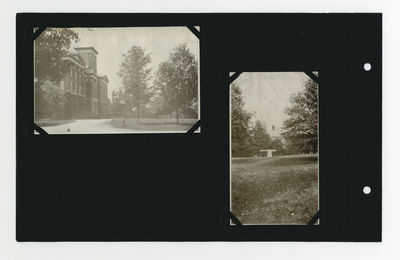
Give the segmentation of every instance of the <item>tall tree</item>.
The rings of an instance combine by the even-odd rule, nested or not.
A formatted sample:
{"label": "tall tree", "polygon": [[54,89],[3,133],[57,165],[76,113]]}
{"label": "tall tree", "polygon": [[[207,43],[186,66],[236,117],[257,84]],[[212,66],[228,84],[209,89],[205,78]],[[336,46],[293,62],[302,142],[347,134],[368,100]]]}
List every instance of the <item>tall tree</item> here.
{"label": "tall tree", "polygon": [[252,142],[250,132],[252,114],[244,110],[244,103],[242,95],[242,91],[237,84],[233,83],[231,86],[231,143],[232,157],[244,157],[251,156],[253,152],[252,147]]}
{"label": "tall tree", "polygon": [[253,153],[254,154],[258,153],[260,150],[267,149],[271,149],[270,145],[271,141],[270,137],[266,130],[266,127],[262,124],[260,120],[256,120],[256,121],[250,132],[252,139],[251,145],[252,143],[251,149]]}
{"label": "tall tree", "polygon": [[61,60],[68,52],[73,41],[78,42],[79,40],[78,34],[72,30],[67,28],[48,28],[39,35],[35,41],[35,81],[41,85],[46,81],[55,82],[57,85],[63,77],[69,72],[69,67]]}
{"label": "tall tree", "polygon": [[161,92],[164,102],[164,106],[165,110],[170,112],[175,111],[176,115],[177,123],[179,123],[179,111],[186,111],[193,116],[197,116],[198,114],[197,110],[198,82],[198,64],[194,55],[190,51],[186,44],[180,44],[174,48],[172,52],[170,52],[168,60],[161,63],[155,76],[156,76],[154,84]]}
{"label": "tall tree", "polygon": [[286,154],[286,148],[285,150],[284,145],[282,141],[278,138],[274,139],[270,142],[270,148],[276,150],[276,152],[275,154],[279,155]]}
{"label": "tall tree", "polygon": [[42,85],[35,88],[35,119],[41,119],[45,118],[50,119],[60,119],[66,117],[65,112],[67,100],[62,90],[56,85],[49,81],[45,81]]}
{"label": "tall tree", "polygon": [[65,99],[62,92],[58,88],[59,83],[64,76],[68,73],[69,69],[67,65],[62,61],[62,57],[67,54],[73,41],[78,42],[79,40],[78,34],[72,30],[67,28],[48,28],[38,36],[34,43],[35,84],[35,119],[48,118],[63,117],[65,105]]}
{"label": "tall tree", "polygon": [[118,73],[117,73],[121,80],[124,89],[123,96],[125,102],[129,105],[131,109],[136,111],[137,122],[139,122],[140,115],[142,108],[149,103],[151,98],[153,94],[153,90],[149,86],[148,84],[151,78],[151,68],[146,68],[151,62],[151,58],[150,54],[145,53],[146,49],[139,46],[132,46],[130,50],[125,54],[123,54],[124,60],[120,65],[120,69]]}
{"label": "tall tree", "polygon": [[282,135],[291,146],[295,147],[302,152],[317,152],[318,148],[318,84],[311,79],[308,79],[305,84],[303,90],[295,94],[290,97],[291,105],[285,112],[291,117],[284,122]]}

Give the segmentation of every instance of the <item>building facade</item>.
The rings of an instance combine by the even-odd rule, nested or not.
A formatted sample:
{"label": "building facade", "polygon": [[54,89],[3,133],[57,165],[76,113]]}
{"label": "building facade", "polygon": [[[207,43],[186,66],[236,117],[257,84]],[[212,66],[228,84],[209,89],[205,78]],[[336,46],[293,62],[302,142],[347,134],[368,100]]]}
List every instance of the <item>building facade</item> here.
{"label": "building facade", "polygon": [[98,52],[92,47],[83,47],[79,48],[75,48],[76,53],[71,53],[61,59],[69,66],[69,72],[60,83],[60,88],[65,92],[65,96],[67,100],[66,115],[67,118],[105,118],[109,117],[108,109],[110,102],[108,98],[108,81],[107,76],[98,74],[97,69],[97,56]]}

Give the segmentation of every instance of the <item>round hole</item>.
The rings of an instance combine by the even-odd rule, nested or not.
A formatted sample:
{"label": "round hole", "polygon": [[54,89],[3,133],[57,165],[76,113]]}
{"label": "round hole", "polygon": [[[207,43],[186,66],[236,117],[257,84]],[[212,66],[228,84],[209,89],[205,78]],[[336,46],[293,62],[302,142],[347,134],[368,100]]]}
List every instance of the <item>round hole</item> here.
{"label": "round hole", "polygon": [[364,66],[364,70],[366,71],[370,71],[371,69],[371,64],[369,63],[365,63]]}
{"label": "round hole", "polygon": [[370,194],[371,190],[372,189],[368,186],[365,186],[363,189],[364,194]]}

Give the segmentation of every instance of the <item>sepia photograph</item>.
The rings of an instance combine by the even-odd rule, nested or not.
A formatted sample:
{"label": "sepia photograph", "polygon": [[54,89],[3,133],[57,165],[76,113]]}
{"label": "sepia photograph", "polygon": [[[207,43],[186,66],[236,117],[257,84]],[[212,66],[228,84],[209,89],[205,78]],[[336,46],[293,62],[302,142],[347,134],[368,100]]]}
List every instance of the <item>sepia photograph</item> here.
{"label": "sepia photograph", "polygon": [[200,118],[199,75],[199,39],[186,27],[138,27],[116,28],[46,28],[34,42],[34,123],[49,134],[77,134],[162,133],[187,132]]}
{"label": "sepia photograph", "polygon": [[[230,85],[230,134],[231,166],[231,199],[230,210],[243,225],[307,225],[319,209],[319,187],[318,180],[319,176],[318,159],[318,84],[303,72],[244,72]],[[317,76],[318,72],[312,72]]]}

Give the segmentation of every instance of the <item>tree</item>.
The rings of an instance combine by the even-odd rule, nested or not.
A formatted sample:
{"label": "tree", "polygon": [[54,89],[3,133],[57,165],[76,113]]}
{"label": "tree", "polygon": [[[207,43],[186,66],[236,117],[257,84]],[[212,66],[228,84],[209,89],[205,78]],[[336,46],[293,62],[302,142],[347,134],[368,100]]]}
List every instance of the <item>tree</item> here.
{"label": "tree", "polygon": [[194,55],[191,53],[186,44],[179,44],[170,52],[168,60],[161,63],[155,76],[155,85],[161,92],[164,102],[164,110],[171,113],[175,110],[176,114],[177,123],[179,123],[179,111],[183,111],[192,116],[197,116],[198,114],[197,108],[198,84],[198,65]]}
{"label": "tree", "polygon": [[269,135],[266,130],[265,126],[262,124],[260,120],[256,120],[256,121],[250,132],[251,136],[251,149],[253,154],[257,154],[260,150],[267,149],[271,149],[270,144],[271,140]]}
{"label": "tree", "polygon": [[70,29],[64,28],[48,28],[43,32],[41,33],[35,41],[35,53],[34,57],[35,67],[35,119],[44,118],[64,117],[65,99],[62,92],[58,88],[59,83],[69,70],[68,66],[62,61],[62,57],[68,53],[72,41],[78,42],[79,38],[77,33]]}
{"label": "tree", "polygon": [[244,103],[242,95],[242,91],[239,86],[234,83],[231,86],[231,143],[232,157],[244,157],[251,156],[253,151],[252,148],[252,141],[249,129],[250,129],[251,123],[252,114],[244,110]]}
{"label": "tree", "polygon": [[68,66],[61,60],[69,51],[72,41],[78,42],[79,40],[78,34],[72,30],[67,28],[48,28],[39,35],[35,41],[35,81],[41,85],[47,81],[54,82],[58,85],[61,80],[69,71]]}
{"label": "tree", "polygon": [[133,110],[136,111],[137,121],[139,123],[140,114],[142,109],[149,103],[151,98],[153,94],[153,90],[149,88],[148,84],[151,78],[151,68],[146,68],[151,62],[151,58],[150,54],[145,54],[145,48],[137,46],[132,46],[130,50],[125,54],[123,54],[124,60],[120,65],[121,66],[119,72],[117,73],[121,80],[124,89],[123,94],[123,98],[128,106]]}
{"label": "tree", "polygon": [[149,116],[149,117],[154,118],[160,117],[162,115],[166,114],[164,110],[165,103],[163,98],[159,91],[155,91],[155,95],[152,97],[148,107],[146,111]]}
{"label": "tree", "polygon": [[287,108],[285,112],[291,117],[284,121],[282,135],[291,146],[301,152],[317,152],[318,148],[318,84],[311,79],[308,79],[305,84],[303,90],[295,94],[290,97],[291,107]]}
{"label": "tree", "polygon": [[275,154],[279,155],[286,154],[286,150],[282,141],[278,138],[275,139],[270,142],[270,149],[272,149],[276,150]]}
{"label": "tree", "polygon": [[63,92],[58,88],[60,87],[49,81],[47,81],[40,85],[37,82],[35,85],[35,118],[38,119],[46,118],[51,119],[59,119],[65,117],[66,99]]}

